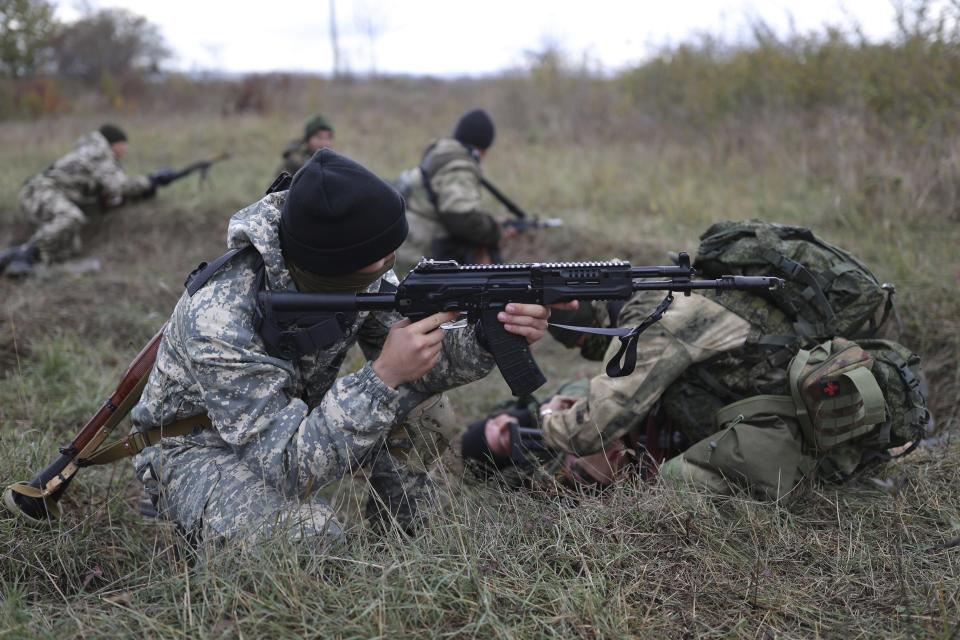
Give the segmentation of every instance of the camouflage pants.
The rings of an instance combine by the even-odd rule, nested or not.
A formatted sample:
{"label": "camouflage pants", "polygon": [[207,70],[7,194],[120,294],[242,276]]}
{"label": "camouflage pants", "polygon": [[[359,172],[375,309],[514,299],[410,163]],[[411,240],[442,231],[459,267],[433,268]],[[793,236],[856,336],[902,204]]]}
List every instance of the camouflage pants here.
{"label": "camouflage pants", "polygon": [[36,246],[43,261],[48,264],[66,260],[78,253],[81,247],[80,230],[87,220],[81,209],[71,201],[58,189],[42,179],[35,179],[27,183],[20,192],[20,208],[28,223],[37,227],[30,240]]}
{"label": "camouflage pants", "polygon": [[[296,539],[323,536],[337,539],[342,533],[341,527],[328,503],[315,494],[304,498],[267,483],[229,448],[186,445],[153,446],[145,450],[135,460],[137,475],[161,516],[171,520],[190,536],[259,539],[280,535]],[[423,509],[434,501],[434,491],[426,470],[439,458],[450,430],[457,427],[444,396],[434,396],[414,409],[403,423],[396,426],[387,437],[369,450],[354,452],[358,468],[366,471],[371,491],[366,508],[367,517],[380,529],[395,523],[407,532],[417,529],[422,519]],[[340,478],[324,478],[318,485],[318,489]]]}

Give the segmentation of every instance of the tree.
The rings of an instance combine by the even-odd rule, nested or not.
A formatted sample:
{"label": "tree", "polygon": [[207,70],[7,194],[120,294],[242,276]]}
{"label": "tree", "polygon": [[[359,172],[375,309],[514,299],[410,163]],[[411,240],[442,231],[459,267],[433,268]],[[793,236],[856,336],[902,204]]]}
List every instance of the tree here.
{"label": "tree", "polygon": [[105,77],[120,78],[145,71],[156,71],[161,62],[170,56],[170,52],[156,26],[148,22],[144,17],[122,9],[104,9],[87,15],[63,28],[55,39],[54,47],[59,72],[63,75],[88,82],[96,82]]}
{"label": "tree", "polygon": [[45,0],[0,0],[0,69],[4,74],[14,77],[20,77],[34,74],[47,60],[50,52],[49,45],[56,28],[53,6]]}

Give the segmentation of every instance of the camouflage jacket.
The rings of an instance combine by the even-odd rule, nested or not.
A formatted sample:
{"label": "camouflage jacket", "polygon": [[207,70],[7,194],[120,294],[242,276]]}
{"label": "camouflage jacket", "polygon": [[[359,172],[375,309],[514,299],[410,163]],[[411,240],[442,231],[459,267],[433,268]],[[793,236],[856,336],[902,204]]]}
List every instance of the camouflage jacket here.
{"label": "camouflage jacket", "polygon": [[54,162],[50,167],[31,179],[35,186],[58,189],[70,200],[80,206],[100,206],[111,207],[120,205],[124,200],[141,196],[152,189],[151,181],[146,176],[130,177],[125,174],[104,136],[97,130],[80,138],[71,152]]}
{"label": "camouflage jacket", "polygon": [[[383,383],[370,366],[385,341],[389,326],[401,318],[397,314],[384,312],[359,312],[341,340],[325,350],[291,361],[270,355],[254,327],[256,255],[240,254],[225,266],[191,297],[185,293],[177,304],[166,327],[154,367],[140,401],[131,414],[134,428],[146,428],[206,412],[215,427],[183,438],[163,439],[163,449],[187,446],[214,447],[235,453],[251,470],[282,491],[301,495],[337,477],[351,463],[345,441],[369,439],[371,446],[414,407],[430,395],[482,378],[492,369],[493,357],[479,345],[473,328],[446,333],[440,360],[427,376],[394,390]],[[277,230],[286,191],[269,195],[232,216],[228,231],[228,244],[232,249],[252,244],[263,258],[267,286],[273,290],[296,290],[281,254]],[[353,344],[358,344],[368,361],[360,370],[337,379],[342,362]],[[382,278],[397,283],[392,270]],[[380,278],[367,291],[379,290]]]}
{"label": "camouflage jacket", "polygon": [[285,171],[293,176],[313,155],[305,141],[297,139],[290,142],[284,149],[282,153],[282,162],[279,172]]}
{"label": "camouflage jacket", "polygon": [[[639,337],[636,370],[629,376],[614,378],[601,374],[590,380],[588,396],[574,404],[571,408],[545,416],[542,424],[546,441],[552,446],[577,455],[587,455],[601,450],[605,444],[640,426],[647,414],[664,392],[691,366],[742,347],[757,330],[750,322],[705,296],[694,294],[688,297],[679,295],[662,319]],[[662,298],[662,293],[650,291],[636,293],[621,310],[618,320],[619,326],[632,326],[640,323]],[[610,346],[603,361],[609,361],[620,346],[616,339]]]}
{"label": "camouflage jacket", "polygon": [[479,163],[463,144],[453,139],[443,138],[435,141],[426,149],[420,166],[429,179],[434,199],[419,176],[420,168],[405,172],[403,180],[411,186],[406,194],[409,216],[423,218],[437,222],[445,234],[454,240],[472,246],[496,247],[500,237],[500,225],[494,217],[483,211],[481,201],[482,197],[481,172]]}

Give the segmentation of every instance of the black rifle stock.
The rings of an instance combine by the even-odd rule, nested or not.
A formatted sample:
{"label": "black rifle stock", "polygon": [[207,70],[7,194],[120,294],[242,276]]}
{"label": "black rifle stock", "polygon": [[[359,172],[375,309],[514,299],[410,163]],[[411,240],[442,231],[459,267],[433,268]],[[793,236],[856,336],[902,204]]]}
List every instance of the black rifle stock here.
{"label": "black rifle stock", "polygon": [[[688,295],[694,290],[766,290],[782,287],[783,280],[773,277],[724,276],[717,279],[697,280],[688,255],[681,252],[678,265],[634,267],[623,261],[596,262],[460,265],[454,261],[422,260],[400,283],[395,293],[328,294],[261,291],[259,295],[261,306],[278,317],[294,318],[298,315],[355,311],[395,311],[414,321],[436,313],[452,311],[466,314],[468,322],[479,322],[488,347],[512,392],[519,397],[531,393],[546,381],[531,353],[525,338],[507,331],[496,316],[509,302],[548,305],[573,301],[626,300],[637,290],[659,290],[668,292],[668,297],[658,310],[661,314],[672,299],[672,291]],[[641,329],[629,335],[635,339]]]}

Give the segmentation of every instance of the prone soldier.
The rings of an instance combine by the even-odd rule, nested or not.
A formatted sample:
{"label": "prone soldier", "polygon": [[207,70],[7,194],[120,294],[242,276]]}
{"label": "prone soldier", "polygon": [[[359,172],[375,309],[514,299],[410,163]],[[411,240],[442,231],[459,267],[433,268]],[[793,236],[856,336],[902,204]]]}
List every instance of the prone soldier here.
{"label": "prone soldier", "polygon": [[26,243],[5,252],[0,260],[0,270],[12,277],[25,276],[32,272],[36,263],[52,264],[74,257],[81,248],[80,231],[87,221],[85,211],[98,207],[107,210],[132,200],[154,196],[158,184],[148,176],[126,176],[119,163],[128,150],[128,139],[123,130],[113,124],[105,124],[98,130],[85,135],[78,140],[73,150],[25,183],[19,195],[21,213],[36,230]]}

